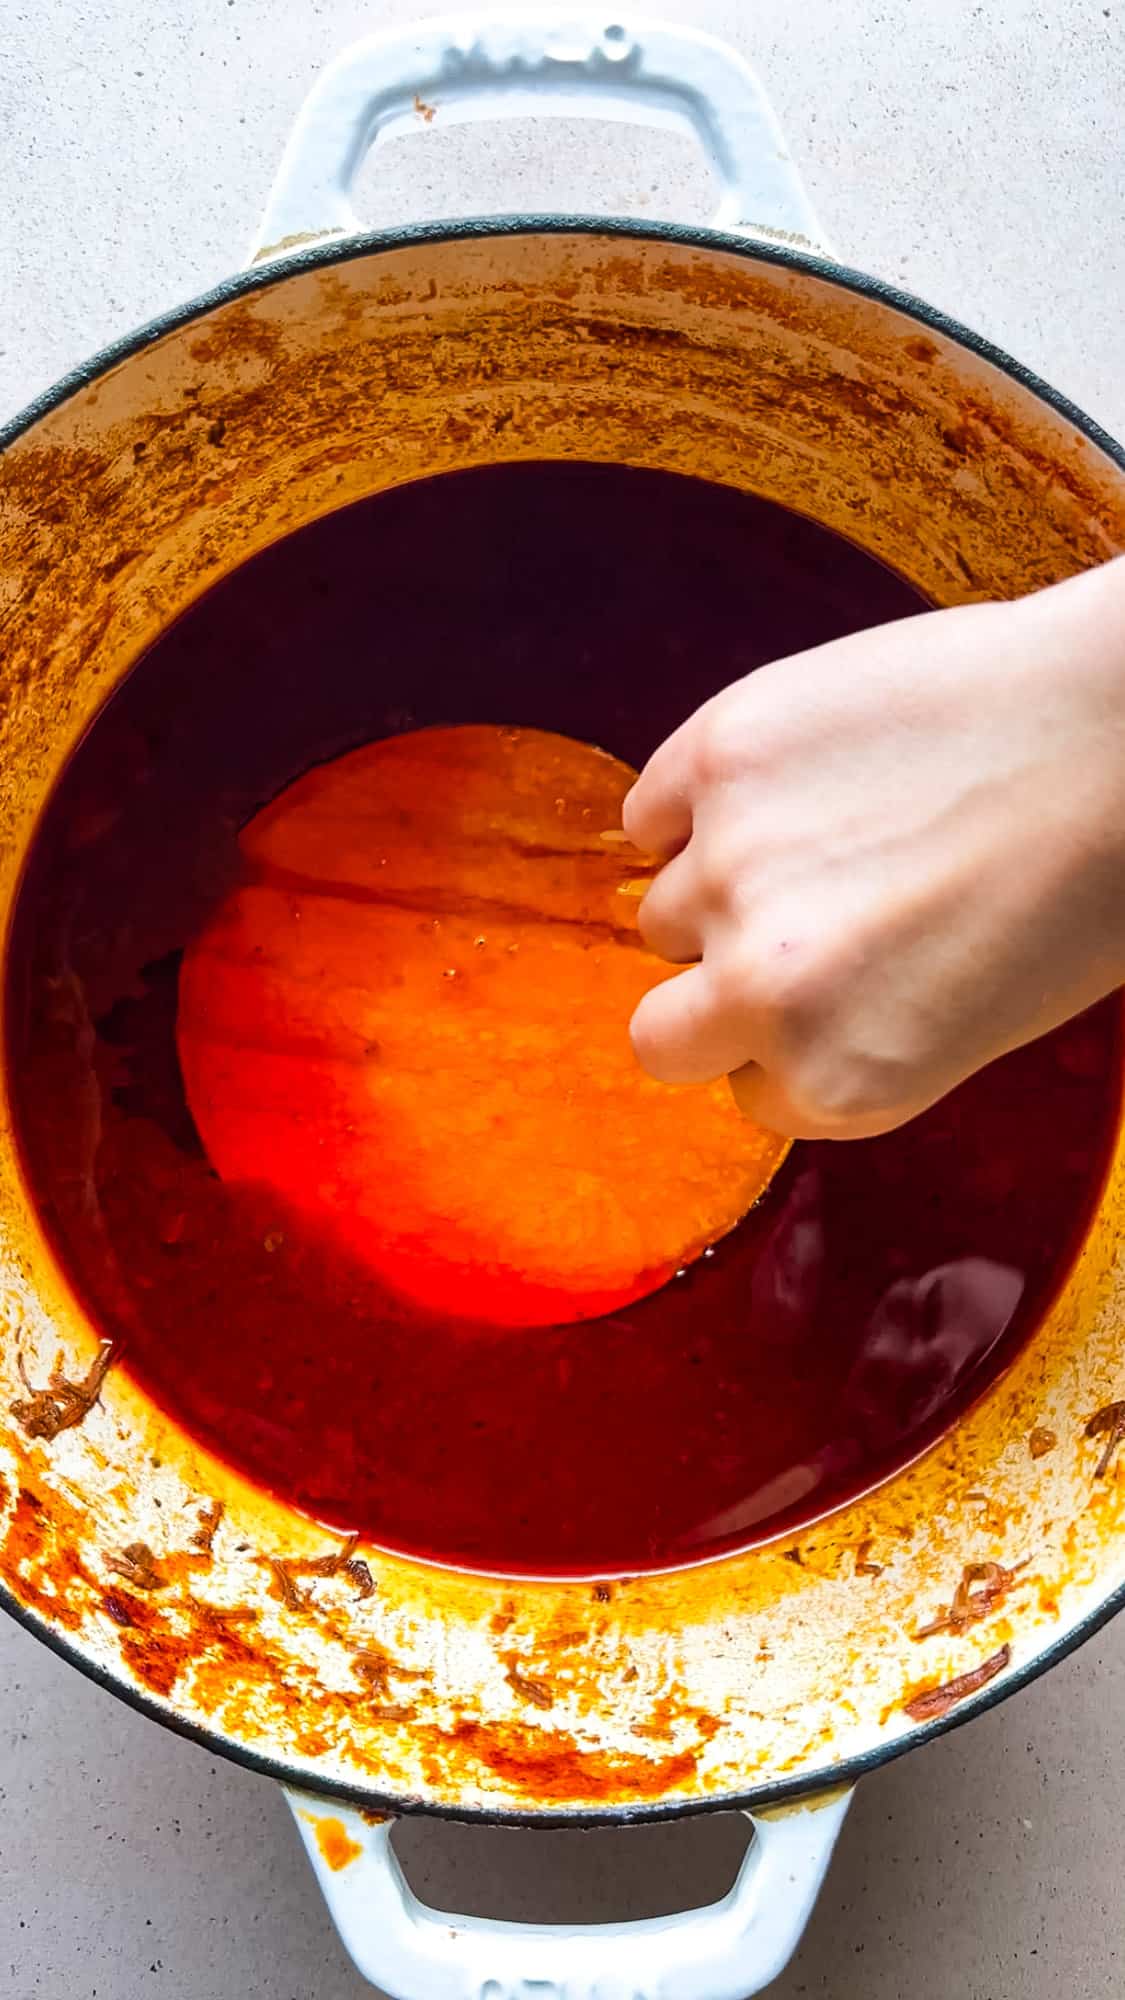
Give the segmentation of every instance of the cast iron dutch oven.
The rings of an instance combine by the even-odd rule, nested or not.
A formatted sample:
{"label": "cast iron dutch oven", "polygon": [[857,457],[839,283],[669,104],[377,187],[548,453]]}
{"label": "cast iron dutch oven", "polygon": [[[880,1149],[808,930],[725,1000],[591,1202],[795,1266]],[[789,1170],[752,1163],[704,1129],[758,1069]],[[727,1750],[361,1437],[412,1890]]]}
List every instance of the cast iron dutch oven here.
{"label": "cast iron dutch oven", "polygon": [[[344,1572],[324,1575],[299,1613],[277,1589],[275,1561],[332,1553],[332,1537],[239,1480],[179,1434],[113,1365],[82,1421],[36,1437],[27,1389],[88,1380],[98,1345],[50,1251],[5,1117],[0,1128],[0,1477],[0,1574],[6,1608],[68,1659],[149,1715],[284,1783],[345,1941],[368,1978],[406,1998],[529,1993],[734,2000],[772,1979],[800,1936],[857,1776],[1017,1689],[1103,1624],[1125,1592],[1125,1486],[1106,1444],[1125,1385],[1125,1276],[1118,1257],[1125,1169],[1121,1144],[1074,1268],[1038,1334],[955,1430],[907,1471],[799,1536],[680,1572],[608,1583],[492,1580],[365,1550],[375,1589],[360,1598]],[[92,360],[7,429],[0,463],[3,653],[0,894],[7,919],[36,817],[76,741],[139,655],[187,605],[251,554],[329,510],[402,481],[504,459],[597,458],[703,476],[778,501],[849,537],[942,605],[1021,594],[1125,550],[1125,457],[1090,421],[975,335],[817,250],[817,228],[756,79],[740,59],[700,34],[589,14],[439,21],[355,45],[324,73],[299,117],[249,270]],[[708,151],[722,194],[711,229],[523,216],[361,234],[348,189],[371,142],[417,118],[417,106],[450,119],[558,109],[691,125]],[[412,1810],[540,1824],[625,1821],[724,1806],[751,1810],[756,1834],[735,1890],[716,1907],[652,1924],[554,1931],[436,1916],[410,1897],[388,1844],[392,1816]],[[913,1634],[994,1563],[1017,1575],[1002,1599],[919,1646]],[[121,1549],[150,1548],[164,1580],[131,1623],[117,1616]],[[1057,1448],[1033,1457],[1031,1433],[1052,1434]]]}

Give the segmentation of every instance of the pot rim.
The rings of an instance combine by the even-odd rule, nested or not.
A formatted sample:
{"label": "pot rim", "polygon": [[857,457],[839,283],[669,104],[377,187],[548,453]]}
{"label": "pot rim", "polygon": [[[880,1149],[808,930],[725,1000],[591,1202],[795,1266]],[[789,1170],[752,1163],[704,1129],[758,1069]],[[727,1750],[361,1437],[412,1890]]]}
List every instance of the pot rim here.
{"label": "pot rim", "polygon": [[[150,319],[77,365],[0,426],[0,452],[74,395],[162,338],[219,308],[301,274],[420,244],[534,235],[571,235],[661,242],[736,255],[814,277],[904,315],[995,367],[1069,423],[1125,474],[1125,447],[1044,379],[970,327],[899,287],[825,255],[781,241],[720,231],[708,226],[559,213],[544,216],[514,213],[398,226],[318,240],[231,275],[197,296]],[[571,1828],[639,1824],[725,1811],[761,1810],[853,1785],[863,1776],[974,1719],[1028,1686],[1100,1632],[1125,1606],[1125,1583],[1110,1593],[1085,1617],[1027,1662],[933,1721],[848,1759],[732,1793],[692,1800],[587,1808],[450,1807],[416,1797],[404,1799],[325,1778],[199,1726],[84,1654],[37,1613],[30,1610],[0,1580],[0,1608],[86,1678],[178,1735],[263,1776],[306,1793],[404,1817],[418,1815],[484,1825]]]}
{"label": "pot rim", "polygon": [[193,298],[158,315],[93,353],[0,425],[0,451],[8,447],[70,397],[161,338],[224,305],[306,272],[418,244],[536,235],[602,236],[627,241],[652,241],[737,255],[829,281],[843,290],[901,312],[991,364],[1061,415],[1125,472],[1125,447],[1060,391],[1007,352],[954,317],[900,287],[822,253],[778,239],[717,230],[710,226],[562,213],[542,215],[518,213],[409,224],[317,240],[234,273]]}

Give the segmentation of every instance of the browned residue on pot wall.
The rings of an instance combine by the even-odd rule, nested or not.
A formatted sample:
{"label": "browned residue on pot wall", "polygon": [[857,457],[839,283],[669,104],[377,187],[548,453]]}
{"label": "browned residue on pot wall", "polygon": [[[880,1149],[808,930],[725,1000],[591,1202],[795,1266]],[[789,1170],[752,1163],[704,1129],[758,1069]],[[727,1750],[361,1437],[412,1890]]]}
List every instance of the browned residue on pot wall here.
{"label": "browned residue on pot wall", "polygon": [[[713,1800],[791,1778],[823,1788],[841,1759],[899,1741],[1024,1663],[1125,1579],[1122,1464],[1108,1410],[1120,1405],[1122,1173],[1118,1159],[1084,1257],[1042,1332],[958,1430],[880,1493],[803,1532],[796,1562],[775,1546],[676,1576],[538,1585],[475,1579],[327,1543],[324,1532],[256,1494],[170,1430],[114,1365],[107,1375],[30,1210],[10,1132],[0,1120],[0,1409],[0,1578],[22,1608],[88,1664],[248,1754],[286,1763],[307,1790],[329,1781],[359,1796],[531,1813]],[[810,513],[900,569],[937,603],[1019,593],[1125,549],[1125,479],[1066,422],[939,333],[835,286],[755,260],[657,243],[536,236],[409,247],[286,280],[169,334],[40,421],[0,459],[0,898],[7,918],[31,824],[70,747],[138,652],[194,597],[248,554],[308,519],[390,483],[495,458],[596,455],[722,479]],[[974,1578],[962,1609],[990,1615],[985,1658],[949,1596],[961,1573]],[[914,1636],[945,1605],[920,1689]],[[1027,1563],[1035,1590],[992,1590]]]}

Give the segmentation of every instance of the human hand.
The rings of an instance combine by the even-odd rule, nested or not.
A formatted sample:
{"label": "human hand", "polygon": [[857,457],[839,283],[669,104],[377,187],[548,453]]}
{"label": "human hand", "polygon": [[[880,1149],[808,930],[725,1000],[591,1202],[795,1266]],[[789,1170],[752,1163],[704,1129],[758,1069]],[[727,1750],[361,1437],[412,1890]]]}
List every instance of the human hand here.
{"label": "human hand", "polygon": [[709,701],[654,754],[625,803],[624,828],[635,845],[666,862],[640,907],[640,928],[651,949],[691,968],[648,993],[632,1018],[633,1045],[644,1068],[667,1083],[706,1081],[729,1071],[738,1104],[759,1124],[796,1137],[864,1137],[906,1122],[991,1059],[1045,1032],[1125,981],[1125,558],[1019,602],[930,612],[766,666]]}

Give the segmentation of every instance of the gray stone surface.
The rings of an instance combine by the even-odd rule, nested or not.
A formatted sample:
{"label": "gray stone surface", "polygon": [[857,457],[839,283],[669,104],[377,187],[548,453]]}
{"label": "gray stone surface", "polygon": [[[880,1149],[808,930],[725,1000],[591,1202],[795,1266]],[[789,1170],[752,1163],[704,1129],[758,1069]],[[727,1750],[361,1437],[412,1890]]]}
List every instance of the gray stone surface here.
{"label": "gray stone surface", "polygon": [[[813,0],[782,9],[772,0],[669,0],[666,9],[732,38],[758,63],[833,239],[844,255],[931,298],[1019,355],[1117,432],[1125,435],[1125,143],[1121,140],[1125,1]],[[90,350],[231,269],[249,239],[288,125],[318,64],[356,34],[421,11],[404,0],[299,0],[6,0],[0,59],[0,414],[8,414]],[[359,2000],[368,1992],[343,1960],[277,1791],[133,1716],[6,1622],[0,1629],[0,1999]],[[808,1940],[775,1994],[856,2000],[1013,2000],[1068,1993],[1109,2000],[1125,1989],[1125,1904],[1120,1893],[1120,1799],[1125,1782],[1125,1627],[1117,1628],[993,1715],[864,1783]],[[732,1875],[743,1837],[735,1819],[615,1834],[541,1835],[413,1824],[399,1837],[419,1892],[442,1905],[515,1916],[612,1918],[711,1899]],[[653,215],[704,213],[707,187],[687,144],[568,126],[544,142],[522,124],[496,134],[423,132],[368,163],[362,205],[371,222],[503,207],[585,206]]]}

